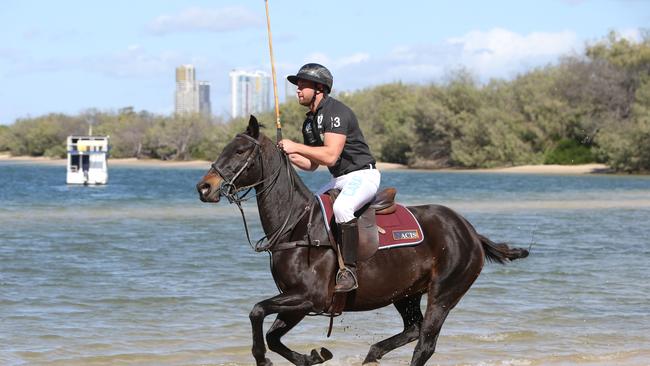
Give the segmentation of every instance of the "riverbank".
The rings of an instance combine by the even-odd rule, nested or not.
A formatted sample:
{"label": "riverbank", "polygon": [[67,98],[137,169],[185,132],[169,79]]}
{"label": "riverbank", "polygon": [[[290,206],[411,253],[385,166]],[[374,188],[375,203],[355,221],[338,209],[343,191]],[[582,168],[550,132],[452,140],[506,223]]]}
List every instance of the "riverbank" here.
{"label": "riverbank", "polygon": [[533,173],[542,174],[598,174],[611,173],[614,171],[605,164],[592,163],[594,164],[566,165],[559,165],[555,164],[551,165],[527,165],[511,167],[484,169],[477,169],[471,171],[497,173],[514,173],[535,174]]}
{"label": "riverbank", "polygon": [[[437,171],[454,172],[471,172],[504,173],[541,174],[591,174],[610,173],[611,171],[605,164],[583,164],[581,165],[527,165],[512,167],[481,169],[442,169]],[[166,161],[154,159],[138,159],[134,158],[120,159],[115,159],[111,158],[109,161],[109,166],[134,166],[149,167],[172,168],[203,168],[208,169],[211,163],[210,161],[197,160],[187,161]],[[53,165],[59,165],[64,166],[66,163],[66,159],[55,159],[43,157],[14,156],[4,153],[0,155],[0,161]],[[380,162],[376,164],[381,171],[396,170],[405,170],[409,169],[406,165],[391,163]]]}
{"label": "riverbank", "polygon": [[[109,166],[133,166],[150,167],[173,168],[202,168],[209,169],[211,162],[202,160],[180,161],[167,161],[155,159],[141,159],[131,158],[119,159],[109,158],[108,161]],[[0,153],[0,161],[33,164],[65,166],[67,161],[66,159],[49,158],[45,157],[13,156]]]}

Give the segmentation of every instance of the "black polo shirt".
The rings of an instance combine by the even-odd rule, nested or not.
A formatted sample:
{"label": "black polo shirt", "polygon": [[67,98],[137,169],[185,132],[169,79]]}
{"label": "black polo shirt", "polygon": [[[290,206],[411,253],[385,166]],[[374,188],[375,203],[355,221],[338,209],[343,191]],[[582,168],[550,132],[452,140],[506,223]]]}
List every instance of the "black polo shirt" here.
{"label": "black polo shirt", "polygon": [[321,101],[315,113],[308,112],[307,117],[303,125],[303,135],[306,145],[315,146],[323,146],[324,133],[328,132],[346,135],[346,141],[340,156],[335,165],[328,168],[332,175],[336,177],[355,171],[366,168],[371,164],[375,164],[376,162],[372,155],[358,124],[357,118],[351,109],[341,102],[332,97],[328,97]]}

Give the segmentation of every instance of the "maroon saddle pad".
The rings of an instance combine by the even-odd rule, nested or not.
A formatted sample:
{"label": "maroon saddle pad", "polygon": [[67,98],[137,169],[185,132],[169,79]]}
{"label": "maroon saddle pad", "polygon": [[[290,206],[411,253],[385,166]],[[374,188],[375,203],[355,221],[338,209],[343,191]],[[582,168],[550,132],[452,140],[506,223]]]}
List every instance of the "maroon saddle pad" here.
{"label": "maroon saddle pad", "polygon": [[[402,205],[396,204],[396,209],[394,213],[383,215],[376,215],[376,222],[379,229],[379,250],[384,249],[407,246],[413,246],[423,242],[423,233],[419,223],[411,211]],[[328,194],[317,195],[319,201],[327,230],[330,230],[330,222],[333,222],[332,200]]]}

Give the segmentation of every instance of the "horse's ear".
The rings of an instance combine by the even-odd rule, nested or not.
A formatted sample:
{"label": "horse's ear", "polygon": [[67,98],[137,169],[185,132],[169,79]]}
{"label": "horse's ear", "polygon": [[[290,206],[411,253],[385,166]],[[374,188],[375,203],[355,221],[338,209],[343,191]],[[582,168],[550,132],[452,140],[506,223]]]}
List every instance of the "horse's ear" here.
{"label": "horse's ear", "polygon": [[255,116],[251,115],[250,117],[248,126],[246,132],[247,134],[255,139],[258,139],[259,135],[260,126]]}

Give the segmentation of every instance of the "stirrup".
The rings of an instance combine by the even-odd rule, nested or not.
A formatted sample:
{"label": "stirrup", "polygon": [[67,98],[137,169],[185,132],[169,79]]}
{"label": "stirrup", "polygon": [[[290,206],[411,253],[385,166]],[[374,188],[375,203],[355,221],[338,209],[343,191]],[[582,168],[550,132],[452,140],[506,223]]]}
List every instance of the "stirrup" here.
{"label": "stirrup", "polygon": [[[342,293],[352,291],[358,288],[358,283],[356,275],[353,271],[346,267],[339,269],[339,270],[336,277],[336,283],[335,287],[334,292],[338,293]],[[353,286],[349,288],[338,289],[337,291],[336,286],[339,286],[341,279],[347,274],[349,274],[354,282]]]}

